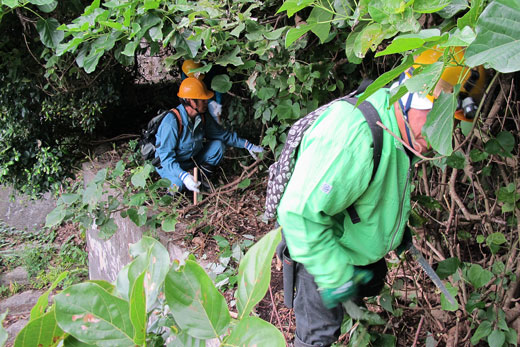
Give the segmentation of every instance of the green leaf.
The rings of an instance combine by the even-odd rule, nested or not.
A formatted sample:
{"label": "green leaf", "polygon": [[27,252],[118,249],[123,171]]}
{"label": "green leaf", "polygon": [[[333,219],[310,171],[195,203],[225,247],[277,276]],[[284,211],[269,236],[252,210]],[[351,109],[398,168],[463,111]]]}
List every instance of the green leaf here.
{"label": "green leaf", "polygon": [[516,0],[495,0],[490,3],[482,13],[479,18],[476,27],[477,36],[474,42],[466,49],[465,54],[466,63],[471,67],[482,65],[488,65],[498,71],[504,73],[514,72],[520,70],[520,27],[520,3]]}
{"label": "green leaf", "polygon": [[446,163],[449,166],[453,168],[459,169],[461,170],[465,168],[466,164],[466,159],[463,154],[459,151],[455,152],[454,152],[447,158]]}
{"label": "green leaf", "polygon": [[243,318],[239,321],[238,325],[234,327],[225,343],[226,346],[261,346],[284,347],[286,344],[284,337],[280,331],[275,326],[257,317],[251,316]]}
{"label": "green leaf", "polygon": [[277,14],[281,12],[286,11],[287,12],[287,16],[290,17],[302,9],[310,5],[315,1],[312,0],[286,0],[281,7],[277,10]]}
{"label": "green leaf", "polygon": [[143,226],[146,222],[147,218],[146,214],[139,213],[136,209],[132,208],[131,208],[127,210],[127,214],[131,221],[135,223],[138,226]]}
{"label": "green leaf", "polygon": [[133,57],[136,49],[140,41],[140,40],[136,38],[136,39],[133,40],[128,42],[125,46],[124,50],[120,53],[126,56]]}
{"label": "green leaf", "polygon": [[171,232],[175,231],[175,229],[177,222],[177,215],[175,214],[173,214],[168,216],[162,221],[161,226],[161,228],[166,232]]}
{"label": "green leaf", "polygon": [[286,29],[288,29],[285,27],[280,28],[275,30],[269,31],[263,33],[264,37],[269,40],[278,40]]}
{"label": "green leaf", "polygon": [[148,179],[153,168],[151,165],[147,164],[143,167],[139,167],[131,178],[131,180],[132,184],[136,187],[143,188],[146,186],[146,180]]}
{"label": "green leaf", "polygon": [[443,18],[449,18],[453,17],[458,13],[461,11],[466,10],[468,7],[468,0],[451,0],[451,2],[445,7],[437,13]]}
{"label": "green leaf", "polygon": [[100,58],[102,57],[103,53],[103,51],[99,51],[93,53],[86,56],[84,60],[83,67],[86,73],[90,73],[94,71],[95,71],[96,68]]}
{"label": "green leaf", "polygon": [[410,93],[417,92],[422,95],[427,95],[434,88],[438,81],[443,71],[443,62],[436,62],[420,68],[419,68],[414,71],[414,75],[409,79],[404,82],[404,84]]}
{"label": "green leaf", "polygon": [[325,42],[329,35],[331,27],[331,20],[333,16],[333,12],[317,7],[313,7],[313,8],[307,20],[307,24],[314,24],[311,30],[320,40],[321,44]]}
{"label": "green leaf", "polygon": [[438,98],[434,103],[432,109],[429,113],[426,121],[423,127],[422,132],[426,139],[431,145],[433,149],[443,155],[451,155],[453,150],[452,143],[452,136],[454,120],[454,113],[458,104],[457,96],[459,87],[457,84],[455,93],[446,93],[442,91]]}
{"label": "green leaf", "polygon": [[491,154],[504,156],[511,157],[511,152],[515,146],[515,141],[514,137],[510,132],[506,131],[501,131],[494,140],[493,138],[485,144],[484,148],[487,153]]}
{"label": "green leaf", "polygon": [[30,320],[34,320],[39,317],[43,316],[49,304],[48,298],[50,294],[63,279],[65,279],[69,272],[67,271],[61,273],[58,277],[44,293],[39,297],[37,302],[31,310],[30,316]]}
{"label": "green leaf", "polygon": [[407,51],[422,47],[426,42],[437,41],[441,38],[441,34],[439,29],[425,29],[416,34],[409,34],[401,35],[393,39],[392,43],[384,50],[379,52],[375,55],[376,57],[384,55],[393,54]]}
{"label": "green leaf", "polygon": [[[126,274],[118,275],[118,284],[117,289],[125,298],[131,295],[130,291],[136,281],[143,271],[147,273],[144,279],[144,286],[146,297],[146,310],[149,311],[152,309],[156,302],[163,283],[170,266],[170,260],[167,249],[158,241],[151,237],[144,236],[140,241],[130,246],[130,254],[134,260],[126,267],[128,270]],[[125,288],[122,292],[119,284],[126,281],[128,279],[128,292]],[[121,277],[126,276],[126,278]]]}
{"label": "green leaf", "polygon": [[493,275],[491,271],[484,269],[478,264],[470,264],[469,267],[462,273],[465,273],[465,278],[477,289],[482,287],[488,283],[492,279]]}
{"label": "green leaf", "polygon": [[356,29],[349,34],[346,41],[345,48],[346,55],[349,62],[353,64],[360,64],[362,61],[362,59],[356,56],[354,47],[356,40],[360,33],[360,29],[359,32],[357,27]]}
{"label": "green leaf", "polygon": [[232,83],[228,75],[224,74],[219,74],[221,75],[217,75],[212,79],[211,84],[211,89],[217,92],[223,93],[227,93],[231,88],[232,87]]}
{"label": "green leaf", "polygon": [[489,321],[485,320],[479,326],[473,334],[470,341],[472,345],[476,345],[481,339],[490,335],[492,331],[491,323]]}
{"label": "green leaf", "polygon": [[439,45],[439,47],[450,47],[463,46],[467,46],[472,43],[475,39],[476,35],[474,31],[468,26],[467,26],[462,29],[456,28],[450,34],[447,40]]}
{"label": "green leaf", "polygon": [[518,343],[518,335],[517,331],[513,328],[509,328],[505,333],[506,333],[506,339],[508,343],[514,346],[516,346]]}
{"label": "green leaf", "polygon": [[36,5],[46,5],[50,4],[55,0],[28,0],[29,3]]}
{"label": "green leaf", "polygon": [[489,157],[488,153],[484,152],[481,151],[477,149],[474,149],[470,151],[470,158],[474,163],[479,162],[484,160],[488,158]]}
{"label": "green leaf", "polygon": [[109,218],[106,222],[99,226],[99,232],[98,237],[99,237],[104,240],[108,240],[109,239],[115,234],[118,229],[118,227],[115,222],[113,218]]}
{"label": "green leaf", "polygon": [[79,194],[73,193],[67,193],[61,195],[60,199],[64,204],[69,205],[73,204],[74,203],[79,200],[80,196]]}
{"label": "green leaf", "polygon": [[413,3],[413,9],[415,12],[422,13],[430,13],[437,12],[441,10],[450,4],[451,0],[415,0]]}
{"label": "green leaf", "polygon": [[289,29],[286,35],[285,42],[285,47],[287,48],[293,43],[309,31],[316,25],[314,24],[306,24],[304,25],[299,26],[301,27],[293,28]]}
{"label": "green leaf", "polygon": [[82,283],[69,287],[54,297],[56,304],[56,319],[61,328],[66,332],[87,343],[103,346],[134,346],[133,338],[134,334],[132,323],[128,314],[129,310],[129,303],[124,300],[110,294],[101,287],[93,283]]}
{"label": "green leaf", "polygon": [[257,95],[261,100],[265,100],[266,101],[276,95],[276,90],[275,88],[265,87],[261,87],[258,92]]}
{"label": "green leaf", "polygon": [[455,273],[459,267],[460,267],[461,263],[459,259],[455,257],[452,257],[440,262],[437,267],[436,272],[442,280],[443,279],[444,279]]}
{"label": "green leaf", "polygon": [[16,347],[21,347],[30,345],[33,346],[53,346],[65,337],[64,331],[58,326],[55,314],[55,306],[52,306],[48,312],[35,319],[31,319],[24,328],[20,331],[16,337],[14,345]]}
{"label": "green leaf", "polygon": [[356,38],[354,45],[354,53],[356,57],[360,58],[364,58],[368,50],[370,49],[374,52],[385,37],[385,31],[382,26],[378,23],[372,23],[363,28],[359,34]]}
{"label": "green leaf", "polygon": [[402,63],[400,66],[381,75],[372,83],[367,87],[365,91],[358,99],[357,106],[378,90],[388,84],[413,65],[413,56],[409,55]]}
{"label": "green leaf", "polygon": [[484,8],[486,4],[486,0],[472,0],[470,4],[470,10],[463,16],[457,20],[457,24],[458,28],[463,28],[467,26],[473,28],[474,28],[476,23]]}
{"label": "green leaf", "polygon": [[235,49],[226,55],[223,56],[216,60],[215,64],[222,65],[220,66],[225,66],[230,65],[239,66],[243,64],[243,63],[242,59],[237,55],[240,53],[240,47],[236,45]]}
{"label": "green leaf", "polygon": [[147,197],[145,193],[143,191],[142,193],[138,193],[131,196],[129,203],[129,206],[141,206],[147,199]]}
{"label": "green leaf", "polygon": [[144,345],[146,338],[147,319],[146,308],[146,297],[144,287],[144,281],[146,273],[144,270],[138,277],[133,284],[130,294],[130,318],[132,322],[135,332],[134,341],[136,345]]}
{"label": "green leaf", "polygon": [[41,40],[44,45],[50,48],[56,48],[59,43],[61,42],[64,37],[64,32],[56,29],[61,25],[56,19],[52,18],[44,19],[40,18],[37,22],[36,27],[39,34]]}
{"label": "green leaf", "polygon": [[[453,312],[458,310],[459,306],[458,302],[455,299],[455,304],[450,303],[446,297],[444,293],[441,293],[441,305],[442,309],[447,311],[451,311]],[[451,283],[446,283],[446,288],[453,298],[456,298],[457,294],[457,289],[452,286]]]}
{"label": "green leaf", "polygon": [[230,316],[225,298],[217,290],[209,277],[201,266],[192,260],[187,260],[185,265],[181,270],[177,271],[171,269],[168,274],[165,281],[165,292],[166,300],[179,327],[192,336],[201,339],[218,338],[227,328],[230,321]]}
{"label": "green leaf", "polygon": [[489,246],[489,244],[497,245],[501,245],[507,242],[507,240],[503,233],[499,232],[496,232],[491,234],[486,238],[486,242]]}
{"label": "green leaf", "polygon": [[237,187],[240,189],[244,189],[250,186],[251,180],[248,178],[245,179],[239,183]]}
{"label": "green leaf", "polygon": [[46,216],[46,222],[45,227],[53,227],[58,225],[61,224],[67,213],[66,207],[63,205],[59,205]]}
{"label": "green leaf", "polygon": [[58,0],[50,0],[50,2],[46,4],[40,5],[38,5],[39,10],[45,13],[50,13],[54,11],[56,9],[58,4]]}
{"label": "green leaf", "polygon": [[520,199],[520,193],[517,192],[517,189],[515,183],[510,183],[508,186],[504,187],[500,187],[498,191],[497,192],[497,198],[500,202],[514,204]]}
{"label": "green leaf", "polygon": [[17,0],[2,0],[2,4],[7,6],[11,8],[14,8],[18,6],[19,5],[19,1]]}
{"label": "green leaf", "polygon": [[269,232],[253,246],[249,249],[239,266],[238,283],[237,291],[234,293],[237,300],[237,307],[240,319],[248,316],[256,304],[265,296],[271,277],[271,261],[276,247],[281,239],[281,227]]}

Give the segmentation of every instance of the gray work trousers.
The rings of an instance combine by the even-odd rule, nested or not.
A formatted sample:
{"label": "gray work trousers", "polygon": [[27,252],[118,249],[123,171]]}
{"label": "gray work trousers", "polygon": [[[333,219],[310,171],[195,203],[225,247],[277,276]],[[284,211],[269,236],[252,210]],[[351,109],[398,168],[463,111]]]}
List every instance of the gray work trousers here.
{"label": "gray work trousers", "polygon": [[[312,275],[308,273],[302,264],[292,261],[288,256],[287,248],[284,251],[284,267],[294,265],[294,292],[293,305],[296,323],[296,331],[294,343],[295,347],[329,346],[336,341],[340,335],[340,330],[343,319],[344,312],[341,304],[332,309],[328,309],[324,306],[316,284]],[[384,285],[384,281],[387,271],[386,261],[382,259],[377,262],[363,267],[371,270],[374,274],[374,279],[367,284],[359,288],[359,301],[362,297],[375,296],[380,292]],[[293,293],[289,293],[290,288],[284,288],[284,293],[287,305],[287,296],[292,297]]]}

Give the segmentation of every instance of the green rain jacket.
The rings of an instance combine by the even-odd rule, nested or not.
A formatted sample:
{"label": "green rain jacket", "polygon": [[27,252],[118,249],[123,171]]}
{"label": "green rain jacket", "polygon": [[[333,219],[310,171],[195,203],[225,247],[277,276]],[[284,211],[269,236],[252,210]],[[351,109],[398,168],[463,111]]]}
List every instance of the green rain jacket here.
{"label": "green rain jacket", "polygon": [[[382,156],[377,172],[370,184],[373,167],[373,140],[370,129],[361,112],[346,101],[337,101],[326,109],[307,130],[301,141],[295,166],[277,210],[279,224],[282,226],[291,258],[304,265],[307,271],[313,275],[319,288],[337,288],[352,278],[355,265],[366,265],[376,262],[400,244],[410,211],[410,177],[411,163],[403,145],[387,132],[383,132]],[[367,99],[379,113],[382,123],[395,134],[400,134],[393,107],[389,103],[389,89],[382,89]],[[353,224],[346,210],[352,203],[361,219],[359,223]]]}

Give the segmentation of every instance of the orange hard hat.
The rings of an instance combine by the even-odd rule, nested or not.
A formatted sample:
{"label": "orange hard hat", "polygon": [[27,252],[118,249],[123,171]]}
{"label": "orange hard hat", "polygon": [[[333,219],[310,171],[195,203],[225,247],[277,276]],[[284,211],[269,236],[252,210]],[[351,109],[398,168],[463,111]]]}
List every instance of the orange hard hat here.
{"label": "orange hard hat", "polygon": [[192,70],[199,68],[203,66],[201,63],[197,63],[190,59],[189,60],[185,60],[182,65],[182,70],[187,77],[195,77],[201,80],[205,77],[202,73],[197,76],[194,75],[196,74],[189,72]]}
{"label": "orange hard hat", "polygon": [[[426,96],[432,102],[440,95],[441,91],[452,92],[454,85],[461,84],[459,95],[467,97],[471,97],[474,101],[479,102],[484,94],[486,81],[487,77],[485,69],[481,66],[470,68],[464,65],[463,61],[464,57],[464,48],[460,47],[453,47],[453,55],[454,61],[444,69],[433,91]],[[414,59],[415,64],[414,69],[424,64],[432,64],[438,61],[444,54],[443,50],[434,48],[425,51]],[[464,116],[463,110],[458,110],[455,114],[455,118],[467,121],[473,121]]]}
{"label": "orange hard hat", "polygon": [[214,95],[214,91],[208,90],[203,82],[193,77],[189,77],[183,80],[181,84],[177,95],[181,98],[194,99],[200,99],[204,100],[211,99]]}

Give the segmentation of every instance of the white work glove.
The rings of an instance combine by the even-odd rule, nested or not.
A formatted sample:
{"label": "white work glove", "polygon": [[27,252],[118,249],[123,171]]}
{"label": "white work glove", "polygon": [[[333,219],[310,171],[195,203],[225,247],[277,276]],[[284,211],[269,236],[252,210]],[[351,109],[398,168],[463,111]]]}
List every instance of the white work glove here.
{"label": "white work glove", "polygon": [[213,100],[211,100],[208,104],[208,109],[211,116],[220,124],[220,119],[222,112],[222,105]]}
{"label": "white work glove", "polygon": [[257,160],[256,152],[257,153],[261,153],[265,150],[261,147],[256,145],[254,145],[246,140],[245,147],[249,152],[252,157],[256,160]]}
{"label": "white work glove", "polygon": [[181,176],[181,180],[182,180],[186,188],[191,191],[195,192],[200,193],[199,189],[198,188],[201,184],[201,182],[195,182],[194,177],[190,174],[186,172],[184,172]]}

